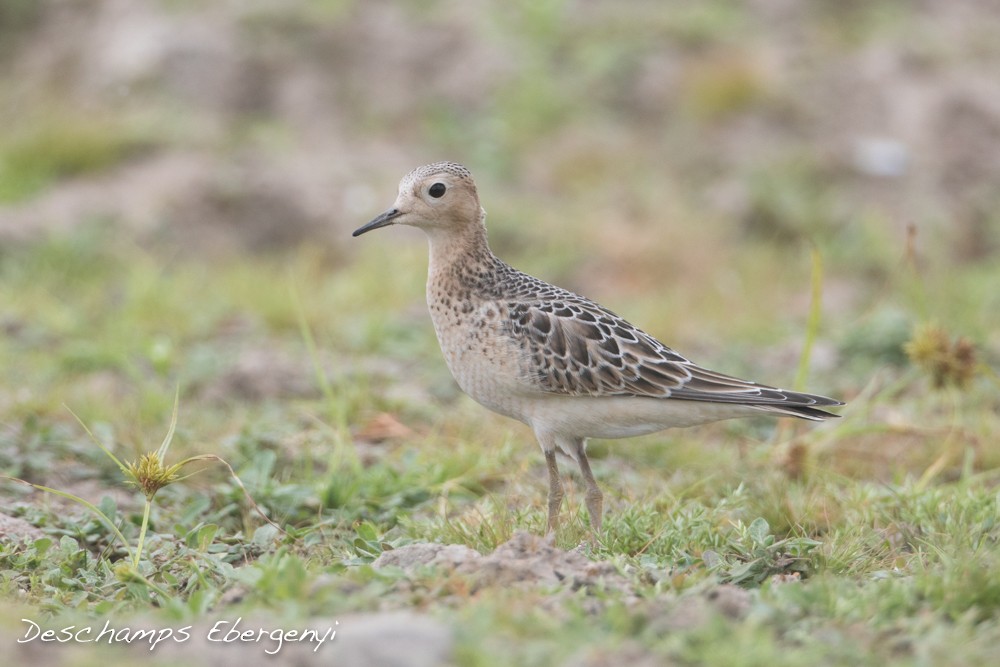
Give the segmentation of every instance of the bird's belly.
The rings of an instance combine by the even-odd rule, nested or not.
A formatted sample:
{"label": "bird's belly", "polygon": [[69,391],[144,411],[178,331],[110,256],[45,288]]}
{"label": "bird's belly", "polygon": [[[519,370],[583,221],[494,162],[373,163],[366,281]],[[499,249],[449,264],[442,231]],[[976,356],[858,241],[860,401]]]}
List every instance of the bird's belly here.
{"label": "bird's belly", "polygon": [[628,396],[605,397],[563,396],[553,395],[535,399],[528,409],[529,422],[535,430],[562,434],[574,437],[616,439],[649,434],[669,428],[692,426],[720,420],[757,414],[754,408],[742,405]]}
{"label": "bird's belly", "polygon": [[525,390],[520,377],[520,362],[515,351],[506,346],[484,329],[460,327],[435,327],[440,346],[448,368],[461,389],[478,403],[497,413],[528,423],[526,411],[527,405],[523,397]]}

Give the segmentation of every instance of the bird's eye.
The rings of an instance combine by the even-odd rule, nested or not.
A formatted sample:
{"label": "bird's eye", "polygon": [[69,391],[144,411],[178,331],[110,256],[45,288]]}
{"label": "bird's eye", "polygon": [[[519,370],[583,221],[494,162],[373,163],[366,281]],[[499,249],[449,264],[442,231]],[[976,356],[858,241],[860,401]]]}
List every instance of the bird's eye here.
{"label": "bird's eye", "polygon": [[444,195],[446,191],[446,187],[444,183],[437,182],[430,186],[428,193],[431,197],[435,198],[439,198]]}

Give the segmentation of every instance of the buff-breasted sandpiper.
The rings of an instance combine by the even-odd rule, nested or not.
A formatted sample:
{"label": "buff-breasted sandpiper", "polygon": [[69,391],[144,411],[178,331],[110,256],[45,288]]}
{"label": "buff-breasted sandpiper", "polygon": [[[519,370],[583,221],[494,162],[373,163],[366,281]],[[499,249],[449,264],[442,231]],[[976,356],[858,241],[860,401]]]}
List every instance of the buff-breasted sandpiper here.
{"label": "buff-breasted sandpiper", "polygon": [[447,365],[461,389],[488,409],[523,422],[533,429],[545,456],[549,476],[548,529],[556,528],[563,492],[556,459],[558,449],[578,462],[586,488],[586,502],[593,530],[601,527],[603,496],[593,476],[586,453],[587,438],[623,438],[732,418],[763,415],[790,416],[816,421],[838,416],[819,408],[844,404],[831,398],[771,387],[702,368],[599,304],[512,268],[493,254],[487,242],[485,216],[471,172],[459,164],[442,162],[417,168],[401,180],[394,206],[354,232],[354,236],[397,223],[421,228],[428,236],[430,256],[426,295],[432,322]]}

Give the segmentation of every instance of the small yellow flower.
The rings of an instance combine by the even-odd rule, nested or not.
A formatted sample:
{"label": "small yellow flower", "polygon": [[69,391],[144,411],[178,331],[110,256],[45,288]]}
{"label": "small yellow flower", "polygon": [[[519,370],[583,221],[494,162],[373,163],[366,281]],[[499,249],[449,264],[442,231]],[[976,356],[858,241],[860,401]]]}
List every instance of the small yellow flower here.
{"label": "small yellow flower", "polygon": [[142,455],[137,461],[127,462],[126,467],[127,483],[135,486],[142,490],[147,499],[152,499],[159,490],[177,480],[179,471],[183,463],[166,467],[161,460],[158,452],[150,452]]}

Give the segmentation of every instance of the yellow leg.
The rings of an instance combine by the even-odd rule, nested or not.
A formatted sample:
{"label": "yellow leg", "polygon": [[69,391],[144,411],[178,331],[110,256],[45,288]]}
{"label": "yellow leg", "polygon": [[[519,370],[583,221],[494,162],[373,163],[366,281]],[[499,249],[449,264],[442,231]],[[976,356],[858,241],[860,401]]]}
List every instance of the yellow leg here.
{"label": "yellow leg", "polygon": [[586,488],[586,503],[592,528],[595,533],[601,529],[603,514],[603,495],[593,475],[585,450],[585,441],[581,439],[573,442],[576,456]]}
{"label": "yellow leg", "polygon": [[561,481],[560,480],[558,466],[556,459],[556,453],[554,449],[546,449],[545,456],[548,470],[549,482],[548,511],[548,525],[547,532],[554,532],[558,525],[559,513],[564,493]]}

